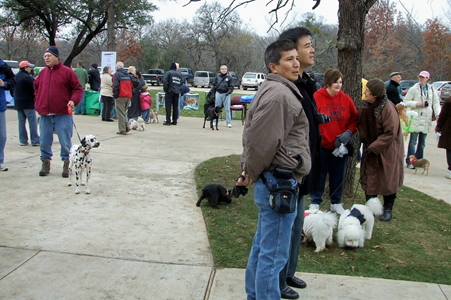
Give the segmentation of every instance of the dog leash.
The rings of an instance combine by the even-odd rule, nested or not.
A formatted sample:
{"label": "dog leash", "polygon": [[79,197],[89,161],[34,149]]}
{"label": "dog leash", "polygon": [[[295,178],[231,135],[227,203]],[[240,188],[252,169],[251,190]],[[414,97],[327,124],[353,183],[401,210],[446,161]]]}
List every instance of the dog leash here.
{"label": "dog leash", "polygon": [[73,110],[71,106],[69,104],[68,106],[68,113],[72,118],[73,125],[77,134],[78,138],[80,142],[81,143],[82,143],[81,140],[80,136],[75,123],[73,116]]}

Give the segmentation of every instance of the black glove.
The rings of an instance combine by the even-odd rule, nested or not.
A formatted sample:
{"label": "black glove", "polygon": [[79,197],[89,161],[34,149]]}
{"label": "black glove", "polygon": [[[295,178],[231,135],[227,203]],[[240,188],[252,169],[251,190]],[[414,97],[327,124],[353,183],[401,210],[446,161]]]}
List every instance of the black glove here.
{"label": "black glove", "polygon": [[337,135],[337,139],[342,143],[345,145],[348,143],[352,136],[352,133],[349,129],[347,130],[343,133],[339,135]]}
{"label": "black glove", "polygon": [[362,156],[367,156],[365,155],[373,154],[373,152],[368,148],[366,148],[363,152]]}

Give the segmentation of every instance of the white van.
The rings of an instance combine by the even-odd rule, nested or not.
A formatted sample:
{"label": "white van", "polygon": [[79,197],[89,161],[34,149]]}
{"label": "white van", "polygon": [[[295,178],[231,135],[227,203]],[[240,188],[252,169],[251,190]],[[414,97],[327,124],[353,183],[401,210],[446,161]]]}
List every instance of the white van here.
{"label": "white van", "polygon": [[244,90],[247,90],[247,88],[253,88],[258,91],[259,86],[262,84],[266,77],[267,76],[263,73],[251,72],[247,72],[243,75],[241,84]]}
{"label": "white van", "polygon": [[212,72],[208,71],[196,71],[194,75],[193,87],[201,86],[202,87],[206,87],[204,86],[210,87],[213,83],[215,76],[216,75]]}

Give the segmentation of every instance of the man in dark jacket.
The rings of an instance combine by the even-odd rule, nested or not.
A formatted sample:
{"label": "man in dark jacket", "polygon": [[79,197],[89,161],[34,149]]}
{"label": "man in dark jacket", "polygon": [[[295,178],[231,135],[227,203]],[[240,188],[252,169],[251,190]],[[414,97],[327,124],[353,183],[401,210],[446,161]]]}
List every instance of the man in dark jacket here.
{"label": "man in dark jacket", "polygon": [[392,72],[390,75],[390,81],[387,87],[386,93],[389,100],[393,102],[394,106],[402,101],[399,90],[400,90],[399,85],[401,84],[399,84],[402,79],[401,73],[399,72]]}
{"label": "man in dark jacket", "polygon": [[[177,63],[171,63],[170,70],[165,73],[163,79],[163,89],[165,93],[165,101],[166,119],[163,123],[163,125],[177,125],[178,113],[179,100],[179,96],[181,89],[183,78],[181,74],[178,70],[179,67]],[[171,120],[171,107],[172,109],[172,123]]]}
{"label": "man in dark jacket", "polygon": [[299,298],[299,294],[289,286],[300,288],[305,288],[307,285],[303,280],[294,276],[296,271],[304,221],[305,201],[312,185],[319,182],[320,168],[320,158],[319,151],[321,142],[318,113],[316,109],[316,103],[313,95],[316,90],[316,83],[305,73],[305,69],[313,65],[315,49],[313,48],[311,40],[312,34],[307,28],[297,27],[285,31],[280,35],[279,40],[288,39],[296,43],[300,66],[298,80],[294,82],[303,97],[301,104],[307,117],[309,125],[309,144],[312,163],[311,172],[304,179],[303,183],[299,185],[299,194],[297,215],[293,225],[291,238],[290,253],[288,261],[285,267],[281,272],[279,276],[279,282],[281,293],[281,297],[285,299],[295,299]]}
{"label": "man in dark jacket", "polygon": [[14,91],[14,106],[17,111],[18,116],[19,136],[19,141],[21,146],[25,146],[28,145],[28,135],[25,124],[28,118],[28,122],[30,133],[30,141],[33,146],[39,146],[39,137],[37,129],[37,122],[35,106],[34,83],[34,78],[30,73],[34,66],[27,61],[20,61],[19,66],[20,70],[16,77],[16,85]]}
{"label": "man in dark jacket", "polygon": [[8,90],[14,89],[15,81],[15,77],[10,66],[6,64],[3,60],[0,59],[0,171],[6,171],[9,169],[4,166],[4,150],[6,143],[7,138],[6,127],[6,112],[7,108],[5,91]]}
{"label": "man in dark jacket", "polygon": [[69,152],[72,145],[73,123],[72,115],[69,111],[81,102],[83,92],[83,88],[75,73],[69,68],[63,65],[59,59],[59,49],[55,46],[50,46],[45,50],[44,59],[46,67],[42,69],[34,82],[35,96],[35,106],[37,111],[40,115],[40,146],[42,166],[39,176],[47,176],[50,171],[50,162],[53,155],[51,147],[53,143],[53,132],[56,131],[61,148],[60,154],[64,163],[63,168],[62,177],[67,178],[69,174]]}
{"label": "man in dark jacket", "polygon": [[113,77],[113,96],[115,100],[115,106],[117,114],[118,122],[118,130],[117,134],[125,135],[130,129],[127,122],[126,113],[129,106],[132,95],[132,90],[133,88],[131,79],[129,73],[124,68],[124,64],[121,62],[117,62],[116,67],[116,72]]}
{"label": "man in dark jacket", "polygon": [[95,63],[94,62],[91,66],[90,70],[88,71],[90,88],[91,88],[92,91],[98,91],[100,87],[100,73],[98,69],[98,65]]}
{"label": "man in dark jacket", "polygon": [[226,121],[228,128],[232,128],[231,123],[230,96],[234,89],[231,75],[228,72],[227,66],[223,65],[220,68],[220,72],[218,72],[214,80],[213,84],[215,91],[215,106],[223,106],[226,113]]}

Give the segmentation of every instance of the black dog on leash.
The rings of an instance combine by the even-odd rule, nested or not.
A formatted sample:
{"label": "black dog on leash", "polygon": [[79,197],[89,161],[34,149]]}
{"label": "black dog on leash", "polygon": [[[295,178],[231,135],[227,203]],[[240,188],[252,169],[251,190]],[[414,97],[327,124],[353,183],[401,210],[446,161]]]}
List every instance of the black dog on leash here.
{"label": "black dog on leash", "polygon": [[202,192],[196,204],[199,207],[202,200],[207,198],[210,204],[213,208],[218,208],[218,203],[223,202],[227,203],[231,203],[232,199],[231,198],[231,191],[218,184],[210,184],[205,186],[202,190]]}
{"label": "black dog on leash", "polygon": [[203,127],[204,129],[207,118],[210,119],[210,126],[212,130],[214,130],[213,123],[214,120],[216,120],[216,130],[220,130],[218,128],[219,116],[222,112],[222,106],[217,106],[215,107],[211,106],[206,110],[205,115]]}

